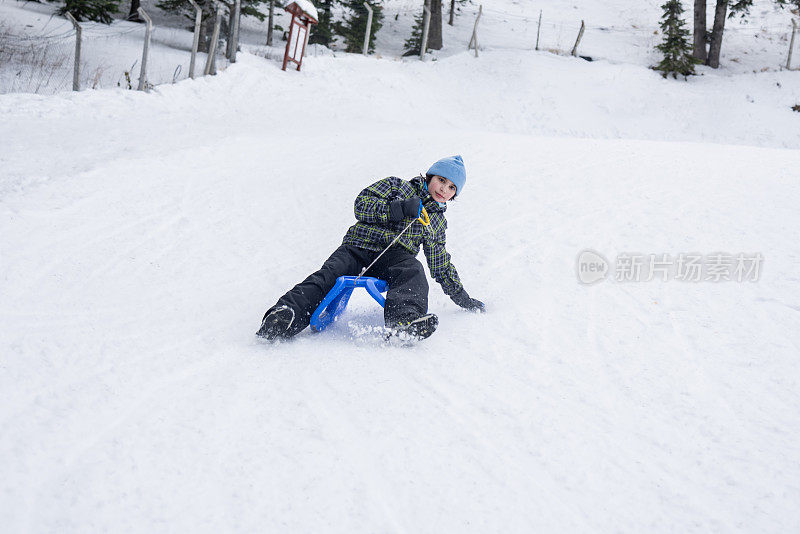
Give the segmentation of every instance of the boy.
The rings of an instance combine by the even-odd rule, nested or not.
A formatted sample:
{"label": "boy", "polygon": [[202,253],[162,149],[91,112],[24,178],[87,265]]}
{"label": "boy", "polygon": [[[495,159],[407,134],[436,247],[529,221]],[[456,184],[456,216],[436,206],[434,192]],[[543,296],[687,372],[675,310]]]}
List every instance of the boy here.
{"label": "boy", "polygon": [[[354,212],[358,222],[349,228],[340,247],[327,259],[320,270],[312,274],[284,295],[265,315],[257,335],[267,339],[290,338],[308,326],[313,313],[340,276],[355,276],[361,274],[386,280],[388,284],[384,314],[386,326],[394,333],[405,333],[413,338],[424,339],[431,335],[438,324],[437,315],[427,313],[428,285],[423,266],[415,257],[422,245],[432,276],[457,305],[470,310],[486,311],[483,303],[470,297],[464,289],[445,249],[446,204],[463,191],[466,179],[465,167],[460,155],[439,160],[431,166],[426,174],[407,181],[394,177],[385,178],[364,189],[355,200]],[[378,258],[382,251],[420,214],[423,206],[429,215],[430,225],[424,226],[417,220],[402,234],[396,243]],[[364,274],[360,271],[376,261]]]}

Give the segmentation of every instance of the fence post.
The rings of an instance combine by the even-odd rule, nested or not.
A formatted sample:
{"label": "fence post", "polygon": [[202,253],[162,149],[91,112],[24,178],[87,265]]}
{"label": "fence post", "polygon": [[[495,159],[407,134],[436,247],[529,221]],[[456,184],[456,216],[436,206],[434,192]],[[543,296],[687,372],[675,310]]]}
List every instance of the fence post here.
{"label": "fence post", "polygon": [[196,10],[194,32],[192,51],[189,72],[190,78],[194,79],[195,77],[194,72],[199,41],[199,34],[202,17],[202,10],[195,0],[189,0]]}
{"label": "fence post", "polygon": [[581,24],[581,25],[577,39],[571,53],[572,56],[576,56],[578,47],[584,33],[585,27],[584,21],[582,19]]}
{"label": "fence post", "polygon": [[239,37],[239,22],[241,11],[241,0],[235,0],[234,9],[234,23],[231,55],[230,59],[231,63],[235,63],[237,53]]}
{"label": "fence post", "polygon": [[478,58],[478,48],[477,31],[477,27],[482,14],[482,5],[479,5],[479,11],[475,21],[472,36],[468,45],[468,50],[474,46],[475,52],[475,57]]}
{"label": "fence post", "polygon": [[791,70],[791,64],[792,56],[795,40],[795,36],[797,29],[797,25],[794,19],[791,20],[793,28],[792,35],[790,42],[788,57],[786,67],[787,70]]}
{"label": "fence post", "polygon": [[368,53],[369,43],[371,31],[371,27],[373,18],[373,10],[367,2],[364,2],[364,6],[368,11],[368,17],[365,36],[362,54],[367,55]]}
{"label": "fence post", "polygon": [[420,53],[420,60],[424,60],[425,53],[426,53],[430,23],[431,12],[430,9],[430,0],[425,0],[424,9],[424,19],[422,40],[421,44]]}
{"label": "fence post", "polygon": [[66,12],[65,15],[68,20],[73,24],[76,34],[75,58],[73,76],[73,91],[80,91],[80,65],[81,45],[82,31],[80,25],[70,12]]}
{"label": "fence post", "polygon": [[145,42],[144,43],[142,61],[138,87],[138,91],[146,90],[146,75],[147,63],[149,51],[149,47],[152,29],[152,20],[140,6],[137,11],[139,14],[146,22]]}
{"label": "fence post", "polygon": [[214,61],[221,22],[221,6],[217,0],[212,0],[215,6],[216,15],[214,28],[212,34],[212,38],[210,46],[204,71],[204,75],[209,75],[212,71],[212,65],[214,65],[214,74],[216,74],[215,63]]}
{"label": "fence post", "polygon": [[542,17],[542,10],[540,10],[540,12],[538,22],[537,33],[535,50],[539,51],[539,42],[541,25]]}

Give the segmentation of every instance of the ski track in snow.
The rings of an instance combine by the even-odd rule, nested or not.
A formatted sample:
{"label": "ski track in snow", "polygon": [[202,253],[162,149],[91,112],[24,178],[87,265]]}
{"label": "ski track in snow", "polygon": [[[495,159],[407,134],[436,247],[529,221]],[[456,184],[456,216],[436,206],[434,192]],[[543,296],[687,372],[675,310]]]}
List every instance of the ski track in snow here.
{"label": "ski track in snow", "polygon": [[[799,142],[783,116],[766,139],[769,119],[746,127],[736,116],[722,132],[702,122],[693,127],[685,143],[678,128],[649,134],[624,118],[603,130],[603,108],[578,132],[583,105],[570,114],[555,89],[538,97],[526,75],[503,82],[509,94],[486,99],[498,85],[477,82],[463,97],[484,106],[461,109],[446,96],[468,55],[425,65],[376,62],[393,89],[380,95],[362,58],[338,59],[342,72],[326,67],[331,59],[309,58],[307,71],[290,77],[245,54],[224,76],[184,83],[145,96],[113,91],[45,98],[11,95],[0,98],[5,171],[0,179],[0,391],[0,522],[9,532],[164,531],[660,531],[794,531],[800,529],[800,421],[797,221]],[[448,208],[448,248],[470,294],[487,302],[488,314],[463,313],[431,282],[430,306],[442,322],[435,336],[411,347],[390,346],[368,331],[382,316],[367,296],[356,294],[343,320],[321,335],[305,332],[289,343],[263,344],[252,336],[265,309],[330,255],[352,221],[352,200],[361,188],[387,175],[411,178],[444,154],[463,153],[470,178],[464,194]],[[588,247],[612,260],[618,253],[761,252],[766,260],[758,283],[603,282],[587,288],[575,280],[575,257]],[[475,77],[493,76],[512,60],[569,72],[581,68],[569,59],[485,52]],[[652,125],[683,108],[667,97],[637,120]],[[399,109],[390,103],[402,93],[418,98],[427,76],[436,96]],[[533,102],[526,115],[503,126],[520,98]],[[637,80],[646,75],[614,66],[603,74]],[[328,108],[309,97],[326,91],[338,107]],[[611,116],[626,106],[622,96],[605,106]],[[352,94],[353,73],[368,91]],[[214,105],[202,122],[195,111]]]}

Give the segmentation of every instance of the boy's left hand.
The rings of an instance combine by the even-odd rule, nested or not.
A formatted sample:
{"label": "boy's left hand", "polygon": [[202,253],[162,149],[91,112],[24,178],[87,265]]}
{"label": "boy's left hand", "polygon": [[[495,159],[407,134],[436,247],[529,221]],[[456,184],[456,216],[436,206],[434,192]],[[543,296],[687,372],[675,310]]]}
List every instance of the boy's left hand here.
{"label": "boy's left hand", "polygon": [[399,221],[405,218],[412,217],[419,217],[422,209],[422,204],[418,196],[413,196],[404,200],[394,200],[389,203],[389,220],[394,221]]}
{"label": "boy's left hand", "polygon": [[482,302],[469,296],[465,289],[462,288],[460,292],[450,296],[454,303],[467,310],[475,310],[481,312],[485,312],[485,304]]}

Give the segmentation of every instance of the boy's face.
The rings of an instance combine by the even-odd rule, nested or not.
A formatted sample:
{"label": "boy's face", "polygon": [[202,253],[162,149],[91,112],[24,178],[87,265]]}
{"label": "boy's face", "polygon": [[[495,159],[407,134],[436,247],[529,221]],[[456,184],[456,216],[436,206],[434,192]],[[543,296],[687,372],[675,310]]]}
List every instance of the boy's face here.
{"label": "boy's face", "polygon": [[457,189],[454,183],[448,179],[437,175],[432,176],[428,185],[428,190],[432,197],[438,202],[446,202],[452,200],[456,193]]}

